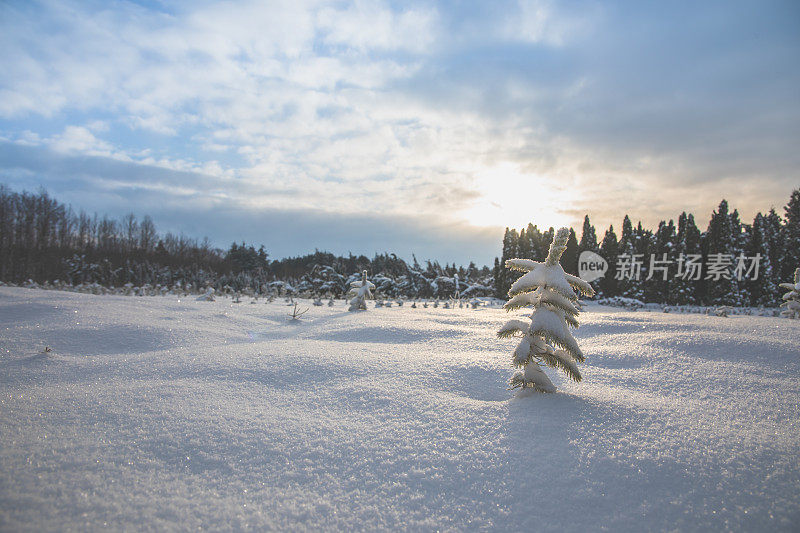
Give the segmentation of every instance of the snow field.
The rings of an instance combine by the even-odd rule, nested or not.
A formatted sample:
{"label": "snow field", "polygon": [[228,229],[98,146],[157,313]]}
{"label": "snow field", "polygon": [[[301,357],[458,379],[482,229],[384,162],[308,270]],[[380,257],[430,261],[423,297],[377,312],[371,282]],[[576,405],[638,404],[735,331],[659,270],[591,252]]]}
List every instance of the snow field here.
{"label": "snow field", "polygon": [[233,304],[227,298],[201,303],[192,298],[104,296],[4,287],[0,288],[0,530],[43,531],[214,529],[219,530],[461,530],[506,529],[513,531],[796,530],[800,522],[800,351],[800,321],[752,316],[721,317],[634,312],[588,304],[574,333],[587,359],[578,385],[551,369],[546,370],[560,391],[552,395],[506,391],[513,346],[493,336],[509,315],[500,309],[386,308],[350,313],[341,299],[332,308],[312,306],[299,322],[290,322],[284,301]]}

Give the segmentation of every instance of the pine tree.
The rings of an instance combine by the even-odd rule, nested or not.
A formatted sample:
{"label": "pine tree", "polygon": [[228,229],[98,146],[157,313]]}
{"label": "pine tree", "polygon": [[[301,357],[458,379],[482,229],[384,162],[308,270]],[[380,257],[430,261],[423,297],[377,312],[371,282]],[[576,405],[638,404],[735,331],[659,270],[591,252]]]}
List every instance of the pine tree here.
{"label": "pine tree", "polygon": [[774,254],[771,248],[772,244],[769,236],[771,231],[769,219],[761,213],[757,213],[749,233],[749,238],[746,251],[747,257],[755,257],[760,254],[758,278],[746,281],[747,289],[750,296],[749,301],[750,305],[769,305],[778,287],[776,281],[775,269],[771,259]]}
{"label": "pine tree", "polygon": [[793,268],[800,264],[800,189],[796,189],[792,193],[789,201],[784,208],[785,213],[783,231],[783,248],[784,252],[781,261],[782,268],[781,275],[781,279],[791,279]]}
{"label": "pine tree", "polygon": [[781,283],[780,287],[790,291],[783,295],[784,303],[780,304],[787,308],[781,312],[781,315],[788,318],[800,318],[800,268],[795,269],[793,277],[794,283]]}
{"label": "pine tree", "polygon": [[644,293],[646,301],[666,303],[676,303],[671,291],[672,278],[670,269],[677,238],[675,227],[673,219],[668,222],[661,221],[653,238],[652,256],[646,256],[645,261],[648,271]]}
{"label": "pine tree", "polygon": [[774,272],[773,277],[777,285],[781,279],[789,279],[782,277],[781,265],[785,264],[784,260],[785,256],[784,248],[785,238],[781,216],[772,207],[765,217],[763,232],[764,236],[764,242],[768,248],[769,260]]}
{"label": "pine tree", "polygon": [[528,258],[538,261],[542,261],[545,259],[549,245],[552,239],[552,235],[548,236],[540,231],[536,225],[529,224],[526,233],[528,239],[530,243],[531,251],[531,256]]}
{"label": "pine tree", "polygon": [[645,300],[645,287],[647,282],[645,281],[649,271],[649,260],[650,254],[653,248],[653,232],[643,228],[640,220],[633,232],[633,246],[634,254],[639,257],[642,262],[641,275],[638,280],[634,279],[632,282],[631,297],[640,300]]}
{"label": "pine tree", "polygon": [[502,296],[501,288],[503,284],[504,278],[504,274],[499,258],[495,257],[494,261],[493,270],[494,290],[496,298]]}
{"label": "pine tree", "polygon": [[543,392],[555,392],[555,387],[540,366],[540,362],[563,371],[573,380],[580,381],[581,376],[576,363],[584,361],[584,357],[569,329],[578,327],[577,317],[578,313],[576,291],[587,296],[594,296],[594,291],[589,284],[575,276],[565,273],[559,261],[567,248],[570,232],[568,228],[561,228],[557,233],[544,263],[526,259],[511,259],[506,262],[507,268],[528,272],[512,284],[508,294],[510,298],[504,307],[509,311],[529,306],[533,307],[530,323],[517,319],[509,320],[498,332],[498,337],[522,336],[514,353],[513,364],[523,370],[516,372],[510,381],[510,388],[531,388]]}
{"label": "pine tree", "polygon": [[[614,231],[613,225],[611,225],[605,234],[600,247],[600,254],[609,264],[612,271],[617,259],[619,247],[617,237]],[[605,276],[599,280],[600,291],[604,297],[613,297],[618,295],[618,282],[612,272],[607,272]]]}
{"label": "pine tree", "polygon": [[[499,263],[500,265],[505,264],[505,261],[518,255],[518,247],[519,237],[517,231],[513,229],[506,228],[503,240],[502,254]],[[495,269],[495,289],[497,297],[501,297],[507,292],[510,282],[507,272],[502,268]]]}
{"label": "pine tree", "polygon": [[375,289],[375,285],[371,282],[367,280],[367,272],[365,269],[362,273],[362,280],[352,282],[350,291],[353,295],[353,297],[350,301],[350,306],[348,311],[366,310],[366,299],[372,297],[371,290]]}
{"label": "pine tree", "polygon": [[[618,245],[618,257],[609,258],[610,264],[617,265],[619,255],[620,256],[632,257],[635,253],[633,228],[629,216],[625,215],[622,226],[622,231]],[[622,277],[617,280],[618,294],[622,296],[629,297],[633,296],[636,281],[627,277]]]}
{"label": "pine tree", "polygon": [[736,306],[744,306],[750,304],[750,297],[749,280],[742,277],[744,273],[736,274],[735,269],[740,257],[747,256],[751,238],[752,227],[748,224],[742,223],[738,212],[735,208],[731,216],[731,225],[734,235],[732,244],[733,246],[732,252],[734,260],[732,279],[734,286],[735,295],[734,300]]}
{"label": "pine tree", "polygon": [[700,246],[700,232],[694,221],[693,215],[682,212],[678,219],[678,224],[674,254],[677,264],[671,286],[671,297],[673,302],[680,305],[696,302],[696,286],[693,273],[688,265],[699,262]]}
{"label": "pine tree", "polygon": [[519,233],[517,251],[516,256],[522,258],[532,258],[532,244],[528,234],[527,235],[526,229],[522,229]]}
{"label": "pine tree", "polygon": [[566,244],[566,248],[561,258],[560,263],[565,271],[566,272],[573,275],[577,275],[578,251],[578,243],[576,235],[573,229],[569,228],[569,236]]}
{"label": "pine tree", "polygon": [[722,200],[717,210],[713,212],[707,231],[704,236],[704,263],[706,271],[703,277],[706,303],[713,305],[740,305],[741,296],[738,282],[731,274],[734,259],[741,250],[740,245],[741,225],[736,211],[729,213],[727,201]]}
{"label": "pine tree", "polygon": [[582,230],[582,236],[578,246],[578,255],[585,251],[598,252],[598,246],[596,232],[594,227],[590,222],[589,216],[585,214]]}

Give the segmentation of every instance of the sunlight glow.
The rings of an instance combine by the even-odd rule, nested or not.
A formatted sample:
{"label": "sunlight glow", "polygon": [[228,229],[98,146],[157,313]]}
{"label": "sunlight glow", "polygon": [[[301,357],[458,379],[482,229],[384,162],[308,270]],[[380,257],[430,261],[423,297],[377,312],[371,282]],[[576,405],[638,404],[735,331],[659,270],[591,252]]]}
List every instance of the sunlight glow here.
{"label": "sunlight glow", "polygon": [[479,226],[495,226],[521,228],[532,222],[544,231],[551,226],[556,228],[570,224],[572,217],[561,209],[569,205],[567,201],[568,193],[554,184],[552,179],[545,176],[521,172],[517,164],[505,162],[475,173],[475,185],[481,196],[467,209],[461,213],[472,224]]}

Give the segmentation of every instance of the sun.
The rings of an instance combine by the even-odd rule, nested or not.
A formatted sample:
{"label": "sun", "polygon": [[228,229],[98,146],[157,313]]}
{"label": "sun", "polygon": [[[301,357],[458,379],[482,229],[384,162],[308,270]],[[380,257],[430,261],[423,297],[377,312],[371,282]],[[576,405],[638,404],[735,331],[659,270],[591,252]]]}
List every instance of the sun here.
{"label": "sun", "polygon": [[553,179],[541,175],[521,172],[517,164],[506,162],[477,171],[474,175],[474,186],[479,195],[470,206],[460,214],[473,225],[488,227],[493,226],[522,228],[532,223],[543,229],[550,227],[556,228],[569,225],[571,216],[561,210],[561,206],[569,205],[567,192],[553,183]]}

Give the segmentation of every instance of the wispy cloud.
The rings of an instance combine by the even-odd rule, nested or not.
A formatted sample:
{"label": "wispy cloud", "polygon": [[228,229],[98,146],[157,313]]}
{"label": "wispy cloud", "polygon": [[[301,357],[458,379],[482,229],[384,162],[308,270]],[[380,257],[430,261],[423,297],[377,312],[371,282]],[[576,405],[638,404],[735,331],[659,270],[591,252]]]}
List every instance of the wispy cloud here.
{"label": "wispy cloud", "polygon": [[[798,181],[800,126],[797,7],[790,3],[673,4],[658,6],[631,3],[535,1],[486,3],[292,2],[179,2],[152,7],[129,2],[55,2],[3,3],[0,7],[0,138],[5,139],[0,171],[29,187],[54,185],[66,175],[39,167],[24,150],[38,148],[41,154],[106,191],[106,195],[76,197],[77,204],[99,210],[111,209],[112,188],[142,214],[157,208],[150,197],[129,191],[163,187],[181,208],[206,213],[222,205],[234,212],[318,212],[330,217],[372,217],[405,221],[409,236],[418,231],[410,221],[421,220],[451,228],[481,224],[498,234],[502,225],[577,223],[587,211],[598,224],[617,223],[623,210],[651,224],[686,209],[707,213],[723,195],[747,215],[783,202]],[[113,184],[104,173],[100,160],[115,168]],[[497,246],[480,258],[489,261]]]}

